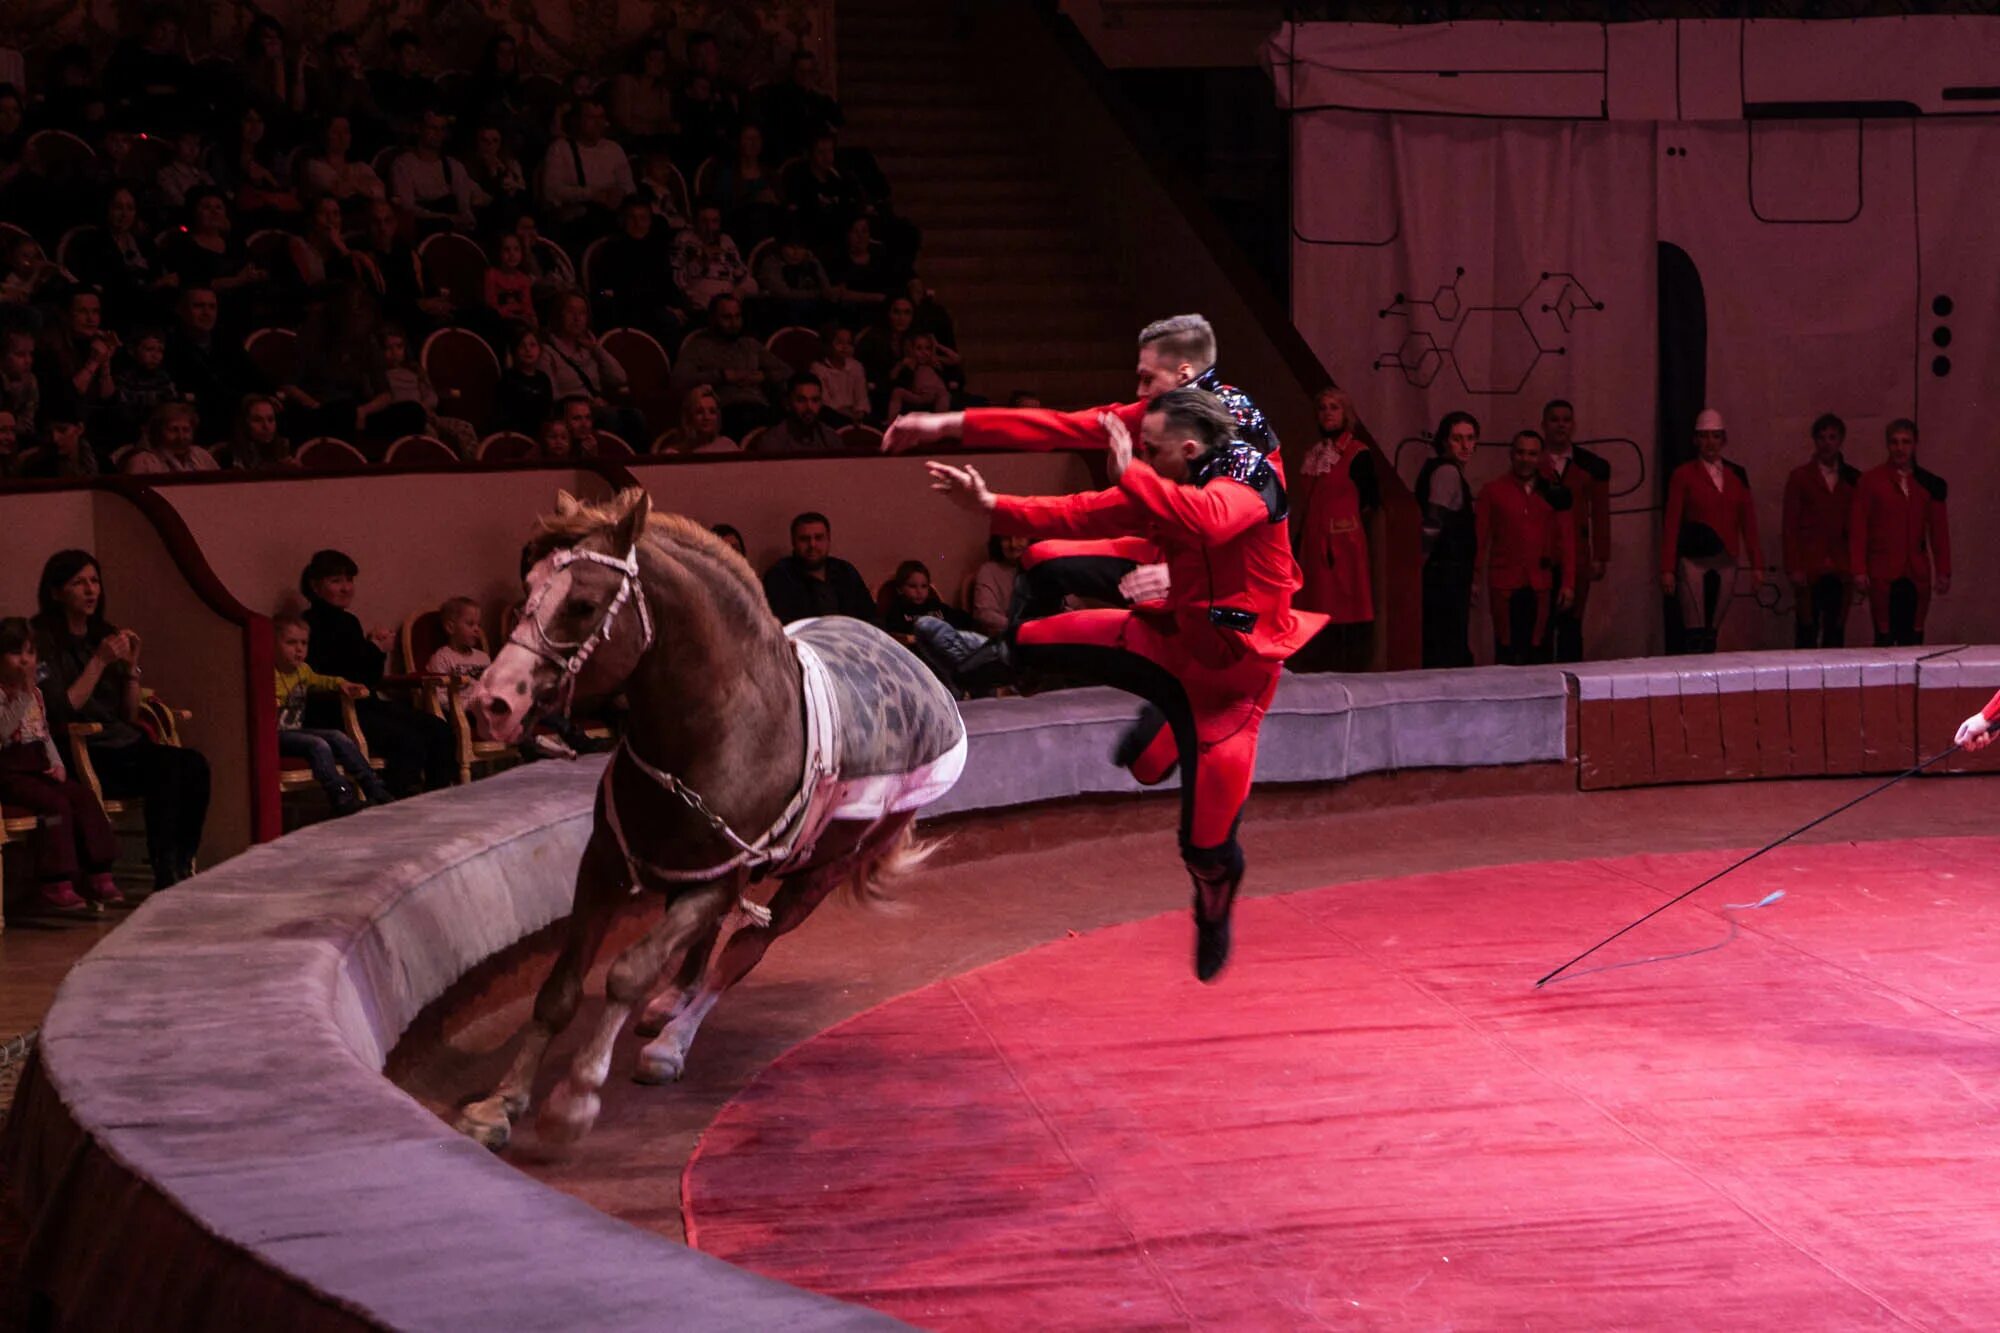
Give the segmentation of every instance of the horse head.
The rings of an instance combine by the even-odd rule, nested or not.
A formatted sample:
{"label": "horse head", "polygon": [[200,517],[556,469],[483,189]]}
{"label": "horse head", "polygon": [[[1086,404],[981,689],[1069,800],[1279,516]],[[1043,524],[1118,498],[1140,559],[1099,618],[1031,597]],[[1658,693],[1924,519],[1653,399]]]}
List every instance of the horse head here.
{"label": "horse head", "polygon": [[652,508],[645,491],[632,487],[605,505],[586,504],[565,492],[558,493],[556,513],[543,516],[524,554],[527,597],[517,624],[468,700],[468,711],[488,738],[508,745],[519,740],[547,707],[565,708],[575,694],[601,695],[615,692],[629,678],[652,645],[654,633],[639,562]]}

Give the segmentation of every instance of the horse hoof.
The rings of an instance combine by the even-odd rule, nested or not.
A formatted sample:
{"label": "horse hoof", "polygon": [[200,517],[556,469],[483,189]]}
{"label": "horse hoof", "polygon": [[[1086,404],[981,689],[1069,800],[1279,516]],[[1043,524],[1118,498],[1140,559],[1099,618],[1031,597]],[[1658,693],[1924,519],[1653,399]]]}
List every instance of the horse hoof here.
{"label": "horse hoof", "polygon": [[580,1141],[591,1130],[602,1106],[599,1097],[592,1092],[575,1093],[566,1085],[559,1085],[543,1107],[536,1124],[538,1136],[546,1144],[556,1147],[567,1147]]}
{"label": "horse hoof", "polygon": [[648,1048],[639,1052],[633,1077],[635,1082],[646,1085],[663,1085],[678,1081],[684,1073],[686,1055],[678,1050],[655,1052]]}
{"label": "horse hoof", "polygon": [[505,1148],[511,1136],[511,1123],[504,1111],[488,1107],[483,1103],[474,1103],[463,1109],[455,1124],[457,1131],[489,1150],[497,1152]]}

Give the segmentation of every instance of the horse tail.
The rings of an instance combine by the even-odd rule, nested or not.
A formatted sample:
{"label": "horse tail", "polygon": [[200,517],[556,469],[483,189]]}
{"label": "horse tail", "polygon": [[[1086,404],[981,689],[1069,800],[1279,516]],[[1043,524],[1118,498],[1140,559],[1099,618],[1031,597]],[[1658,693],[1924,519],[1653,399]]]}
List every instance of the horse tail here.
{"label": "horse tail", "polygon": [[854,904],[880,908],[896,902],[893,890],[896,882],[916,870],[944,845],[945,839],[919,839],[915,832],[915,816],[912,812],[905,815],[899,828],[868,850],[855,864],[844,886],[845,896]]}

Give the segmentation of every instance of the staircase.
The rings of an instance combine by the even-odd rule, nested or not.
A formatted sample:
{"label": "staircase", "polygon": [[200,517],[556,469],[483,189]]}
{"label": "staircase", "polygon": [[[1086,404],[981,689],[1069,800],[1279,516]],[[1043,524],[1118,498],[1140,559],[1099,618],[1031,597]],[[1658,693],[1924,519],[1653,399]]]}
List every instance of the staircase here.
{"label": "staircase", "polygon": [[1033,392],[1049,407],[1078,407],[1126,398],[1132,391],[1136,318],[1129,295],[1114,282],[1079,214],[1091,204],[1066,190],[1014,125],[1006,97],[988,87],[976,44],[959,33],[953,4],[888,0],[842,0],[837,10],[838,92],[846,117],[844,141],[872,149],[892,186],[897,210],[924,231],[918,270],[954,317],[971,389],[1001,406],[1015,389]]}

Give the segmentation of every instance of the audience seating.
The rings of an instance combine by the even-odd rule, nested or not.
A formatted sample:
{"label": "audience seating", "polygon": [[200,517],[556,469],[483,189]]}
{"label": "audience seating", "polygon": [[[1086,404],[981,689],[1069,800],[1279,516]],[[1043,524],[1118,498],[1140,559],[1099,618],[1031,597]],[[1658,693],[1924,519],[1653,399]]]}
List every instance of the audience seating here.
{"label": "audience seating", "polygon": [[597,445],[596,456],[601,457],[626,458],[637,457],[636,452],[630,443],[614,433],[604,430],[598,430],[594,432]]}
{"label": "audience seating", "polygon": [[[302,758],[281,755],[277,780],[281,796],[307,791],[320,791],[308,761]],[[341,696],[342,730],[352,739],[372,769],[379,773],[384,769],[384,761],[370,754],[365,736],[360,726],[354,700]]]}
{"label": "audience seating", "polygon": [[502,371],[500,362],[487,342],[473,331],[456,326],[436,330],[425,339],[420,355],[420,363],[441,397],[440,408],[445,414],[468,420],[478,429],[492,417],[496,392]]}
{"label": "audience seating", "polygon": [[5,931],[5,878],[4,873],[6,851],[14,840],[32,833],[41,826],[39,818],[29,811],[12,807],[0,808],[0,933]]}
{"label": "audience seating", "polygon": [[870,452],[879,451],[884,437],[882,432],[863,424],[852,424],[838,431],[838,439],[845,448]]}
{"label": "audience seating", "polygon": [[[594,273],[594,260],[601,249],[612,237],[608,235],[595,238],[588,243],[582,252],[579,261],[584,293],[594,299],[604,291],[597,282]],[[604,293],[612,296],[616,293]]]}
{"label": "audience seating", "polygon": [[672,453],[680,438],[681,431],[676,427],[659,433],[654,438],[648,450],[648,454],[659,455]]}
{"label": "audience seating", "polygon": [[476,455],[477,461],[499,463],[518,461],[533,458],[538,450],[536,440],[520,432],[502,431],[488,435],[480,441]]}
{"label": "audience seating", "polygon": [[781,327],[767,338],[766,346],[774,355],[788,364],[795,373],[805,372],[822,353],[821,337],[816,330],[796,325]]}
{"label": "audience seating", "polygon": [[349,442],[330,436],[321,436],[307,441],[297,449],[295,456],[300,466],[309,469],[336,469],[367,466],[369,460],[359,449]]}
{"label": "audience seating", "polygon": [[0,221],[0,253],[9,252],[19,239],[34,239],[26,229],[12,223]]}
{"label": "audience seating", "polygon": [[267,327],[254,330],[245,341],[244,350],[251,362],[265,379],[271,384],[287,384],[295,382],[298,356],[298,335],[294,330],[278,327]]}
{"label": "audience seating", "polygon": [[448,294],[463,304],[476,304],[483,299],[488,257],[475,238],[455,232],[441,232],[428,237],[417,248],[428,290],[433,294]]}
{"label": "audience seating", "polygon": [[72,247],[81,237],[100,233],[103,229],[95,224],[86,223],[74,226],[66,230],[58,242],[54,258],[58,266],[66,273],[72,272],[69,266],[69,257]]}
{"label": "audience seating", "polygon": [[[718,164],[718,158],[711,156],[700,163],[697,167],[693,183],[695,199],[708,199],[713,176]],[[689,221],[694,221],[690,215]]]}
{"label": "audience seating", "polygon": [[680,218],[692,220],[692,197],[685,178],[678,168],[670,165],[668,169],[672,205]]}
{"label": "audience seating", "polygon": [[254,262],[269,273],[278,274],[286,272],[290,266],[291,247],[295,237],[290,232],[268,228],[253,232],[245,241],[245,251]]}
{"label": "audience seating", "polygon": [[430,435],[407,435],[392,442],[385,453],[383,461],[388,464],[408,466],[448,466],[460,462],[457,452],[444,442]]}
{"label": "audience seating", "polygon": [[766,254],[778,243],[775,237],[766,237],[753,245],[745,258],[745,265],[754,276],[758,265]]}
{"label": "audience seating", "polygon": [[45,175],[58,176],[72,170],[86,168],[95,163],[97,155],[86,141],[67,131],[59,129],[42,129],[29,136],[23,148],[23,159],[36,162]]}
{"label": "audience seating", "polygon": [[564,285],[573,288],[577,287],[577,275],[575,266],[567,251],[560,245],[548,237],[538,236],[534,243],[534,252],[537,262],[550,277]]}
{"label": "audience seating", "polygon": [[759,441],[765,432],[766,427],[758,427],[746,433],[739,443],[742,451],[749,452],[756,448]]}

